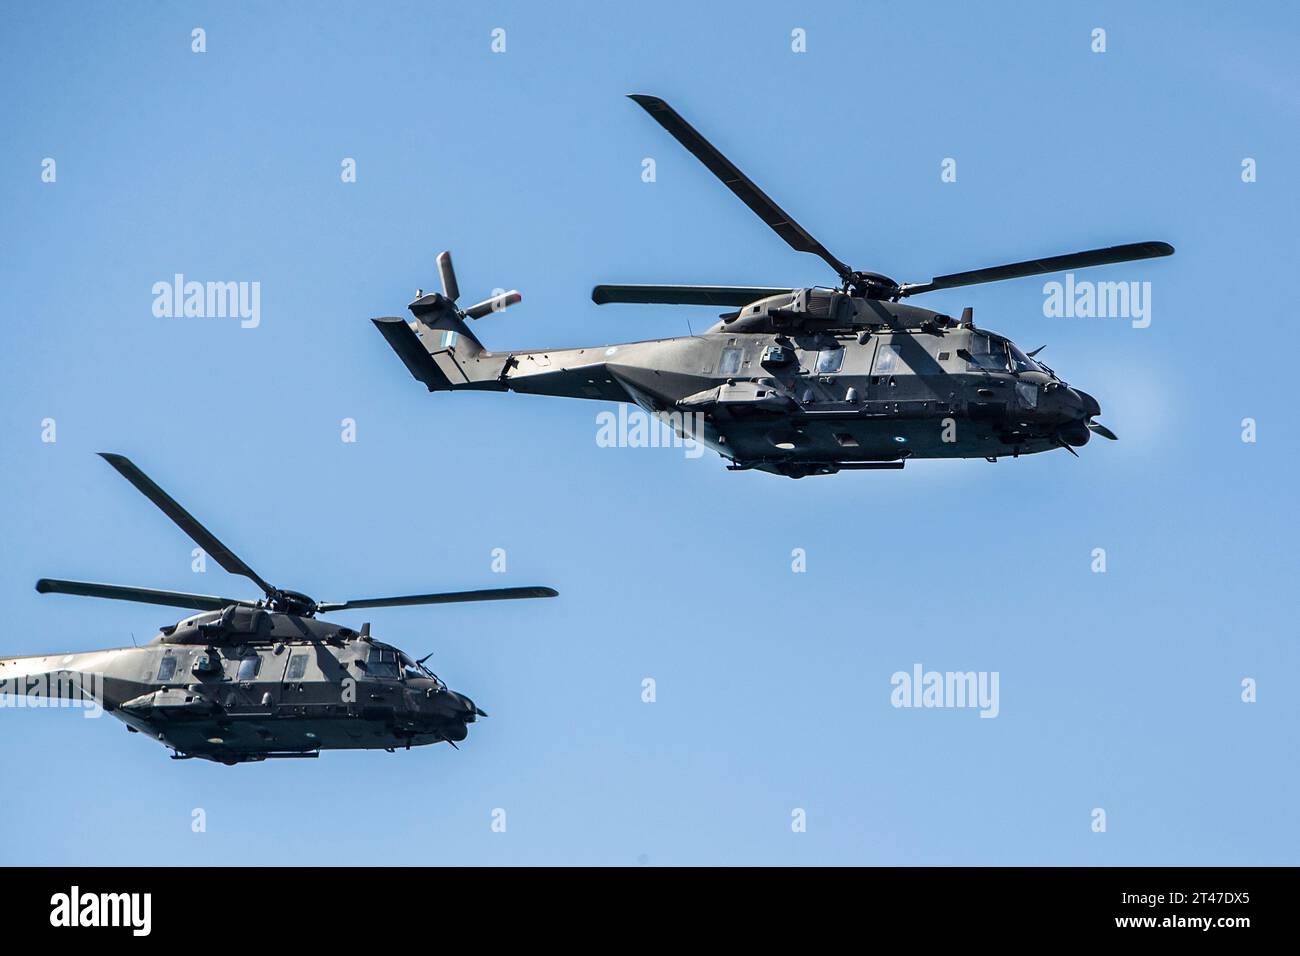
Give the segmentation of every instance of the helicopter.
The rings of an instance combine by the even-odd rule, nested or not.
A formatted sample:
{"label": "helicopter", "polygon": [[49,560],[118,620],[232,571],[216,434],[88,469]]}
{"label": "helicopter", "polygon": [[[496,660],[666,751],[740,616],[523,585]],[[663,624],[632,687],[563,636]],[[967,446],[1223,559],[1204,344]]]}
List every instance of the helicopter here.
{"label": "helicopter", "polygon": [[675,285],[595,285],[593,302],[728,307],[704,334],[581,348],[488,351],[468,324],[523,300],[515,289],[462,309],[450,252],[437,256],[442,292],[418,291],[408,308],[415,321],[386,316],[372,321],[415,378],[432,391],[487,390],[633,403],[677,431],[719,452],[731,470],[756,470],[796,478],[848,470],[900,469],[911,459],[982,458],[990,461],[1057,449],[1076,455],[1093,433],[1114,441],[1115,433],[1095,420],[1102,410],[1093,396],[1068,384],[1032,352],[1024,352],[1007,337],[976,327],[970,307],[958,319],[902,302],[921,293],[1170,255],[1175,249],[1163,241],[1138,242],[946,274],[921,282],[898,282],[883,274],[855,269],[832,254],[669,105],[657,96],[629,96],[795,250],[820,256],[838,275],[839,285],[812,288]]}
{"label": "helicopter", "polygon": [[46,578],[35,583],[37,592],[87,596],[183,608],[201,612],[165,627],[146,645],[67,654],[0,658],[0,692],[26,705],[94,706],[125,722],[128,730],[152,737],[173,750],[173,759],[199,758],[230,765],[276,758],[314,758],[331,749],[404,749],[447,741],[453,748],[468,735],[468,725],[488,715],[467,696],[449,689],[423,662],[371,636],[369,622],[357,631],[321,620],[318,614],[353,609],[554,597],[559,593],[550,587],[514,587],[337,601],[317,601],[300,592],[273,587],[125,456],[101,452],[103,458],[165,514],[225,571],[250,579],[264,594],[253,600]]}

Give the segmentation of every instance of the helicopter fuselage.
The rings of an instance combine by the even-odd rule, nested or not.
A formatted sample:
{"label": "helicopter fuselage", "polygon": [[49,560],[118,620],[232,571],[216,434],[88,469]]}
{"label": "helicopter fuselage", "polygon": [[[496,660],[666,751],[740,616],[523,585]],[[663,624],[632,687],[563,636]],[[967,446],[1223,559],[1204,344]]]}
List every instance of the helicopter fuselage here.
{"label": "helicopter fuselage", "polygon": [[230,764],[280,757],[311,757],[327,749],[395,749],[465,739],[468,725],[482,714],[470,699],[449,689],[437,677],[396,648],[345,627],[307,617],[244,606],[195,615],[162,631],[148,645],[62,655],[0,659],[0,694],[22,698],[27,706],[71,698],[94,703],[135,730],[175,750],[177,758],[197,757]]}
{"label": "helicopter fuselage", "polygon": [[797,478],[849,468],[898,468],[911,458],[999,458],[1083,445],[1093,432],[1115,440],[1112,430],[1091,420],[1101,409],[1092,397],[1071,387],[1004,338],[975,329],[967,309],[960,321],[901,302],[929,292],[1172,255],[1174,246],[1162,241],[1134,242],[941,274],[919,282],[898,282],[886,275],[854,267],[832,253],[661,97],[633,92],[628,96],[795,251],[820,257],[841,280],[837,289],[723,285],[601,284],[592,288],[592,302],[737,307],[703,335],[580,349],[487,352],[466,324],[521,301],[515,290],[461,309],[458,281],[447,250],[436,257],[442,292],[419,291],[408,307],[416,322],[390,317],[372,320],[411,373],[431,390],[482,389],[632,402],[656,414],[674,416],[668,423],[714,448],[737,470],[757,469]]}
{"label": "helicopter fuselage", "polygon": [[255,582],[264,596],[254,600],[106,583],[50,578],[37,579],[35,591],[190,609],[199,612],[161,631],[148,645],[67,655],[0,658],[0,701],[28,707],[39,701],[89,703],[173,748],[178,759],[197,757],[231,764],[277,757],[314,757],[323,749],[393,749],[465,739],[468,725],[484,714],[469,698],[450,690],[431,671],[396,648],[371,639],[368,623],[359,632],[318,618],[317,614],[356,609],[556,597],[559,592],[545,586],[502,587],[325,601],[269,583],[125,455],[100,452],[100,456],[156,506],[223,570]]}
{"label": "helicopter fuselage", "polygon": [[820,289],[804,289],[762,300],[724,317],[704,334],[589,348],[488,352],[453,315],[426,325],[415,302],[416,321],[376,320],[414,375],[432,390],[483,389],[634,403],[729,459],[734,469],[754,468],[795,477],[852,468],[897,467],[912,458],[999,458],[1086,444],[1089,418],[1101,411],[1093,397],[1071,387],[1003,337],[929,310]]}

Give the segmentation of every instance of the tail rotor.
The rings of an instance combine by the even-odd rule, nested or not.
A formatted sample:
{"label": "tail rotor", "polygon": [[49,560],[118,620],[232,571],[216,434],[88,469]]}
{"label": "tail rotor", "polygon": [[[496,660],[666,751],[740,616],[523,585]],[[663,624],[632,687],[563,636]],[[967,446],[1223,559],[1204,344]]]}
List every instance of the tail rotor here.
{"label": "tail rotor", "polygon": [[441,293],[427,294],[417,289],[417,296],[410,306],[411,312],[421,321],[436,328],[438,322],[453,316],[460,319],[478,319],[492,313],[499,312],[523,300],[521,293],[515,290],[499,293],[462,310],[457,304],[460,292],[450,252],[445,250],[437,256],[436,263],[442,289]]}

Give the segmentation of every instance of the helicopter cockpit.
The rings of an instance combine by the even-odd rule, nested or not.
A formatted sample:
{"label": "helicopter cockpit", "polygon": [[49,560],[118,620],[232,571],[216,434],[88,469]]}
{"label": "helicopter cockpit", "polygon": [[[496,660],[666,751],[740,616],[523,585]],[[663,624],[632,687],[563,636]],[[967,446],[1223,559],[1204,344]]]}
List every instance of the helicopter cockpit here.
{"label": "helicopter cockpit", "polygon": [[404,679],[420,679],[431,680],[444,690],[445,686],[437,676],[420,662],[410,659],[406,654],[399,652],[399,659],[401,664]]}
{"label": "helicopter cockpit", "polygon": [[974,332],[970,335],[965,358],[972,369],[989,372],[1005,372],[1010,371],[1007,342],[984,333]]}
{"label": "helicopter cockpit", "polygon": [[1046,369],[1025,353],[1014,344],[1008,341],[1008,346],[1011,358],[1012,370],[1017,373],[1034,371],[1046,373]]}
{"label": "helicopter cockpit", "polygon": [[446,685],[430,670],[419,661],[413,660],[405,653],[395,648],[374,643],[370,648],[366,662],[366,672],[369,676],[382,679],[431,680],[442,690],[446,690]]}
{"label": "helicopter cockpit", "polygon": [[970,337],[966,356],[970,368],[991,372],[1011,372],[1017,374],[1028,372],[1037,372],[1055,377],[1049,369],[1025,353],[1011,341],[982,332],[973,332]]}

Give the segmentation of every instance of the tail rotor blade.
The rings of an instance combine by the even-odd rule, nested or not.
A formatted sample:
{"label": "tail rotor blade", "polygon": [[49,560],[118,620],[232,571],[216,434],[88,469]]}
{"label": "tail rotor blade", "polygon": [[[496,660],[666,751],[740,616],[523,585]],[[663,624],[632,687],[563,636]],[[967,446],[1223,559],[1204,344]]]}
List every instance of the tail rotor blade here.
{"label": "tail rotor blade", "polygon": [[516,290],[512,290],[475,304],[464,310],[466,316],[473,319],[478,319],[492,312],[497,312],[522,301],[522,295]]}
{"label": "tail rotor blade", "polygon": [[444,296],[454,303],[459,298],[459,290],[450,252],[444,251],[437,256],[437,266]]}

